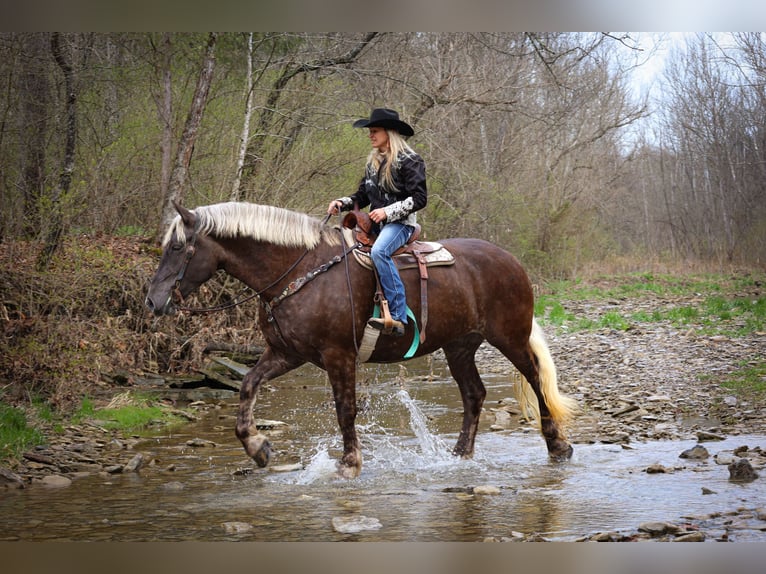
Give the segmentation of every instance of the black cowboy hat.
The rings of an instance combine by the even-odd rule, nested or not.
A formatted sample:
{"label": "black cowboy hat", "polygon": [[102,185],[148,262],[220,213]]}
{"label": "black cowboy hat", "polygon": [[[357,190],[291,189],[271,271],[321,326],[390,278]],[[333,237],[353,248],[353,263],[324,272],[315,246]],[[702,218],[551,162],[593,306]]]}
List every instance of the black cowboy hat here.
{"label": "black cowboy hat", "polygon": [[359,119],[353,123],[353,127],[357,128],[372,127],[382,127],[386,129],[393,129],[403,136],[407,137],[413,135],[414,131],[412,127],[404,121],[400,120],[397,112],[393,110],[384,108],[377,108],[372,110],[371,114],[369,119]]}

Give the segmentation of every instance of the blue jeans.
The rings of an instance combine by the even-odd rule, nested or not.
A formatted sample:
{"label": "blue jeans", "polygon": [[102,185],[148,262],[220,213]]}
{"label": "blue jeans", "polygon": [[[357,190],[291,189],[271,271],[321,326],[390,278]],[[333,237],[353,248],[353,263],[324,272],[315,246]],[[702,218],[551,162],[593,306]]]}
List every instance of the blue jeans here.
{"label": "blue jeans", "polygon": [[407,320],[405,290],[397,268],[391,257],[393,253],[407,242],[414,231],[413,227],[401,223],[393,222],[384,224],[371,250],[371,255],[380,279],[381,286],[389,305],[389,310],[393,319],[406,324]]}

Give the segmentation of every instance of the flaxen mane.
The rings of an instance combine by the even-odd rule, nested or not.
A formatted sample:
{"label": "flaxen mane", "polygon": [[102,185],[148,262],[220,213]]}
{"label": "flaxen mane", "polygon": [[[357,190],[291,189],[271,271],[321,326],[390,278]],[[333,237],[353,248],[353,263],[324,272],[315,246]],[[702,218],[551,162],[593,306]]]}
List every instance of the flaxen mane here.
{"label": "flaxen mane", "polygon": [[[332,233],[318,220],[308,215],[275,207],[239,202],[227,202],[205,206],[200,206],[192,210],[198,221],[198,233],[225,237],[250,237],[256,240],[287,246],[313,248],[323,241],[333,244],[339,244],[339,234]],[[172,222],[165,235],[163,245],[167,245],[174,236],[183,242],[185,238],[182,221],[179,214]]]}

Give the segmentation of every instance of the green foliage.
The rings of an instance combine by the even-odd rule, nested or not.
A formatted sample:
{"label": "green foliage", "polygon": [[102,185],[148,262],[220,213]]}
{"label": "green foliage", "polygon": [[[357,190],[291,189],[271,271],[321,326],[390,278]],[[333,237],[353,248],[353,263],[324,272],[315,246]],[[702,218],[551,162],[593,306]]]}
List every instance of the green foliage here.
{"label": "green foliage", "polygon": [[720,384],[725,388],[735,391],[738,395],[762,401],[766,396],[766,360],[759,358],[743,366],[732,373],[728,374]]}
{"label": "green foliage", "polygon": [[[743,296],[742,292],[751,289],[759,290],[758,285],[765,279],[757,274],[733,277],[720,275],[688,276],[662,275],[642,273],[587,283],[580,281],[559,281],[548,284],[548,293],[538,297],[535,306],[535,315],[545,323],[568,331],[607,328],[625,330],[634,325],[665,322],[679,328],[694,328],[699,334],[741,336],[766,330],[766,297],[760,295],[751,297]],[[652,302],[655,297],[680,302],[640,310],[627,315],[617,310],[611,310],[596,318],[583,317],[566,310],[568,301],[575,302],[585,300],[619,300],[648,298]]]}
{"label": "green foliage", "polygon": [[182,421],[179,417],[171,412],[164,406],[156,403],[150,399],[137,394],[126,393],[115,397],[111,404],[116,405],[103,408],[93,409],[92,405],[87,409],[92,412],[83,415],[101,425],[105,428],[134,433],[148,430],[152,426],[173,424]]}
{"label": "green foliage", "polygon": [[33,445],[39,444],[43,441],[43,437],[39,430],[28,425],[27,418],[25,412],[19,408],[8,405],[4,403],[0,403],[0,461],[13,457],[18,457],[24,450]]}

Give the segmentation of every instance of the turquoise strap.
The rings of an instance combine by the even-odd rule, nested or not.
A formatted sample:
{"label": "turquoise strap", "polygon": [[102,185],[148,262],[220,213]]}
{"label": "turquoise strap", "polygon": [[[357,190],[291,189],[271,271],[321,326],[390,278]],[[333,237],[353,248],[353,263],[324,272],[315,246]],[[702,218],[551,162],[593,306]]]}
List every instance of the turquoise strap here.
{"label": "turquoise strap", "polygon": [[[407,305],[407,317],[412,320],[414,327],[414,334],[412,343],[410,347],[403,357],[405,359],[413,358],[419,346],[419,329],[414,314],[411,309]],[[381,316],[380,311],[380,307],[377,303],[374,308],[373,315],[374,318],[378,318]]]}

